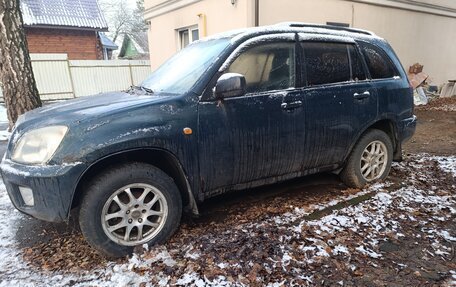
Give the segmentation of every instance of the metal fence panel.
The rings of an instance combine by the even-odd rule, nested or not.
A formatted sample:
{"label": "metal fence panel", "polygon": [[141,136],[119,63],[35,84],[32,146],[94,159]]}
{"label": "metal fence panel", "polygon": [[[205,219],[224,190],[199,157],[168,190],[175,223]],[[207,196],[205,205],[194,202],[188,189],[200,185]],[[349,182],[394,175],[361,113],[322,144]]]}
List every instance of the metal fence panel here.
{"label": "metal fence panel", "polygon": [[68,64],[67,54],[31,54],[32,66],[39,93],[42,100],[52,100],[73,98],[73,89],[71,79],[70,71]]}
{"label": "metal fence panel", "polygon": [[96,61],[70,61],[70,67],[72,74],[75,90],[75,96],[77,97],[95,94],[103,92],[123,90],[132,85],[131,80],[131,75],[128,63],[118,63],[123,61],[102,62]]}
{"label": "metal fence panel", "polygon": [[130,61],[131,68],[132,78],[132,79],[135,85],[139,85],[142,81],[146,79],[151,72],[150,63],[149,61],[141,60],[132,61],[134,60]]}
{"label": "metal fence panel", "polygon": [[[32,66],[40,95],[42,100],[57,100],[96,94],[104,92],[125,90],[132,85],[138,85],[151,73],[150,62],[145,60],[68,60],[67,54],[31,54]],[[1,88],[0,90],[0,97],[2,97]]]}

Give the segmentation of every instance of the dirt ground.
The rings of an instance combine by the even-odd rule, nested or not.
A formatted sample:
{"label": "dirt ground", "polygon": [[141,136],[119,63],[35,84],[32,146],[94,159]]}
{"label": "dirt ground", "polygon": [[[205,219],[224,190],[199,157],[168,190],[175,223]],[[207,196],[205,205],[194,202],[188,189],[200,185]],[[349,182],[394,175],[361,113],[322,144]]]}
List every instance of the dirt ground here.
{"label": "dirt ground", "polygon": [[[455,202],[456,182],[454,175],[441,169],[439,165],[452,158],[448,163],[454,170],[456,150],[456,99],[435,100],[427,106],[416,109],[418,124],[415,137],[403,147],[406,154],[404,162],[394,165],[387,184],[369,187],[363,190],[347,189],[333,174],[320,174],[279,184],[221,196],[204,203],[200,208],[201,214],[199,218],[186,217],[177,233],[167,244],[148,251],[139,250],[134,258],[110,262],[96,254],[85,242],[76,225],[51,225],[25,217],[20,225],[34,226],[33,240],[22,239],[19,244],[23,259],[31,271],[48,277],[63,274],[71,279],[66,285],[99,285],[100,280],[112,280],[121,272],[130,273],[131,281],[121,281],[119,286],[136,285],[141,282],[140,286],[169,285],[214,285],[263,286],[273,282],[277,286],[453,286],[456,276],[455,237],[456,229],[456,206]],[[22,237],[24,232],[19,226],[16,237]],[[422,153],[444,157],[427,156]],[[114,270],[107,273],[106,268]]]}
{"label": "dirt ground", "polygon": [[418,123],[416,132],[414,136],[404,147],[404,152],[413,154],[422,153],[427,153],[439,155],[456,155],[456,97],[452,97],[454,98],[438,99],[431,101],[429,105],[418,107],[415,109],[415,113],[418,119]]}

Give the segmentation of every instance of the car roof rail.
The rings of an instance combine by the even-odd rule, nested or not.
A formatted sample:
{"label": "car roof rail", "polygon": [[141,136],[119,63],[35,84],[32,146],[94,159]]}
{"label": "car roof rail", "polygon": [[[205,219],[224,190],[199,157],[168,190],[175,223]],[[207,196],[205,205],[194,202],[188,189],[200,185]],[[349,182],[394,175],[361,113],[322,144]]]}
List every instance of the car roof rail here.
{"label": "car roof rail", "polygon": [[326,25],[309,23],[297,22],[283,22],[276,25],[281,26],[285,26],[297,28],[318,28],[331,30],[338,31],[344,31],[363,34],[373,36],[375,36],[375,33],[366,30],[353,28],[339,26],[331,25]]}

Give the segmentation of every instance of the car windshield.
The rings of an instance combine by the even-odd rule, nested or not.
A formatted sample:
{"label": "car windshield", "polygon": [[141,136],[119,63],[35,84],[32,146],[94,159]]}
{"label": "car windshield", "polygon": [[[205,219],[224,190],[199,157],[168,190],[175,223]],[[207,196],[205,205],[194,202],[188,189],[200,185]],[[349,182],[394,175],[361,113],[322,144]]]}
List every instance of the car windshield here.
{"label": "car windshield", "polygon": [[151,74],[151,75],[140,85],[155,92],[161,92],[173,94],[181,94],[190,90],[199,79],[216,60],[224,49],[230,44],[230,38],[221,38],[213,40],[205,41],[192,44],[182,50],[167,61]]}

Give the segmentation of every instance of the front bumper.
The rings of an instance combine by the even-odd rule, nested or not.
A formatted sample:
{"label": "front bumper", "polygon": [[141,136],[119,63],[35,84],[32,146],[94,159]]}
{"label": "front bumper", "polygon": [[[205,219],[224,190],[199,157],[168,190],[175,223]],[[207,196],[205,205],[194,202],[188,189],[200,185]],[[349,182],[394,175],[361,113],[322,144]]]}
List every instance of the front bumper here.
{"label": "front bumper", "polygon": [[[14,206],[23,213],[27,214],[39,219],[52,222],[59,222],[67,220],[71,205],[73,195],[79,178],[85,169],[85,165],[81,163],[59,165],[39,166],[28,166],[15,163],[5,158],[0,165],[0,169],[3,180],[10,198]],[[34,206],[27,206],[21,196],[19,187],[23,187],[30,188],[33,192],[34,202]]]}

